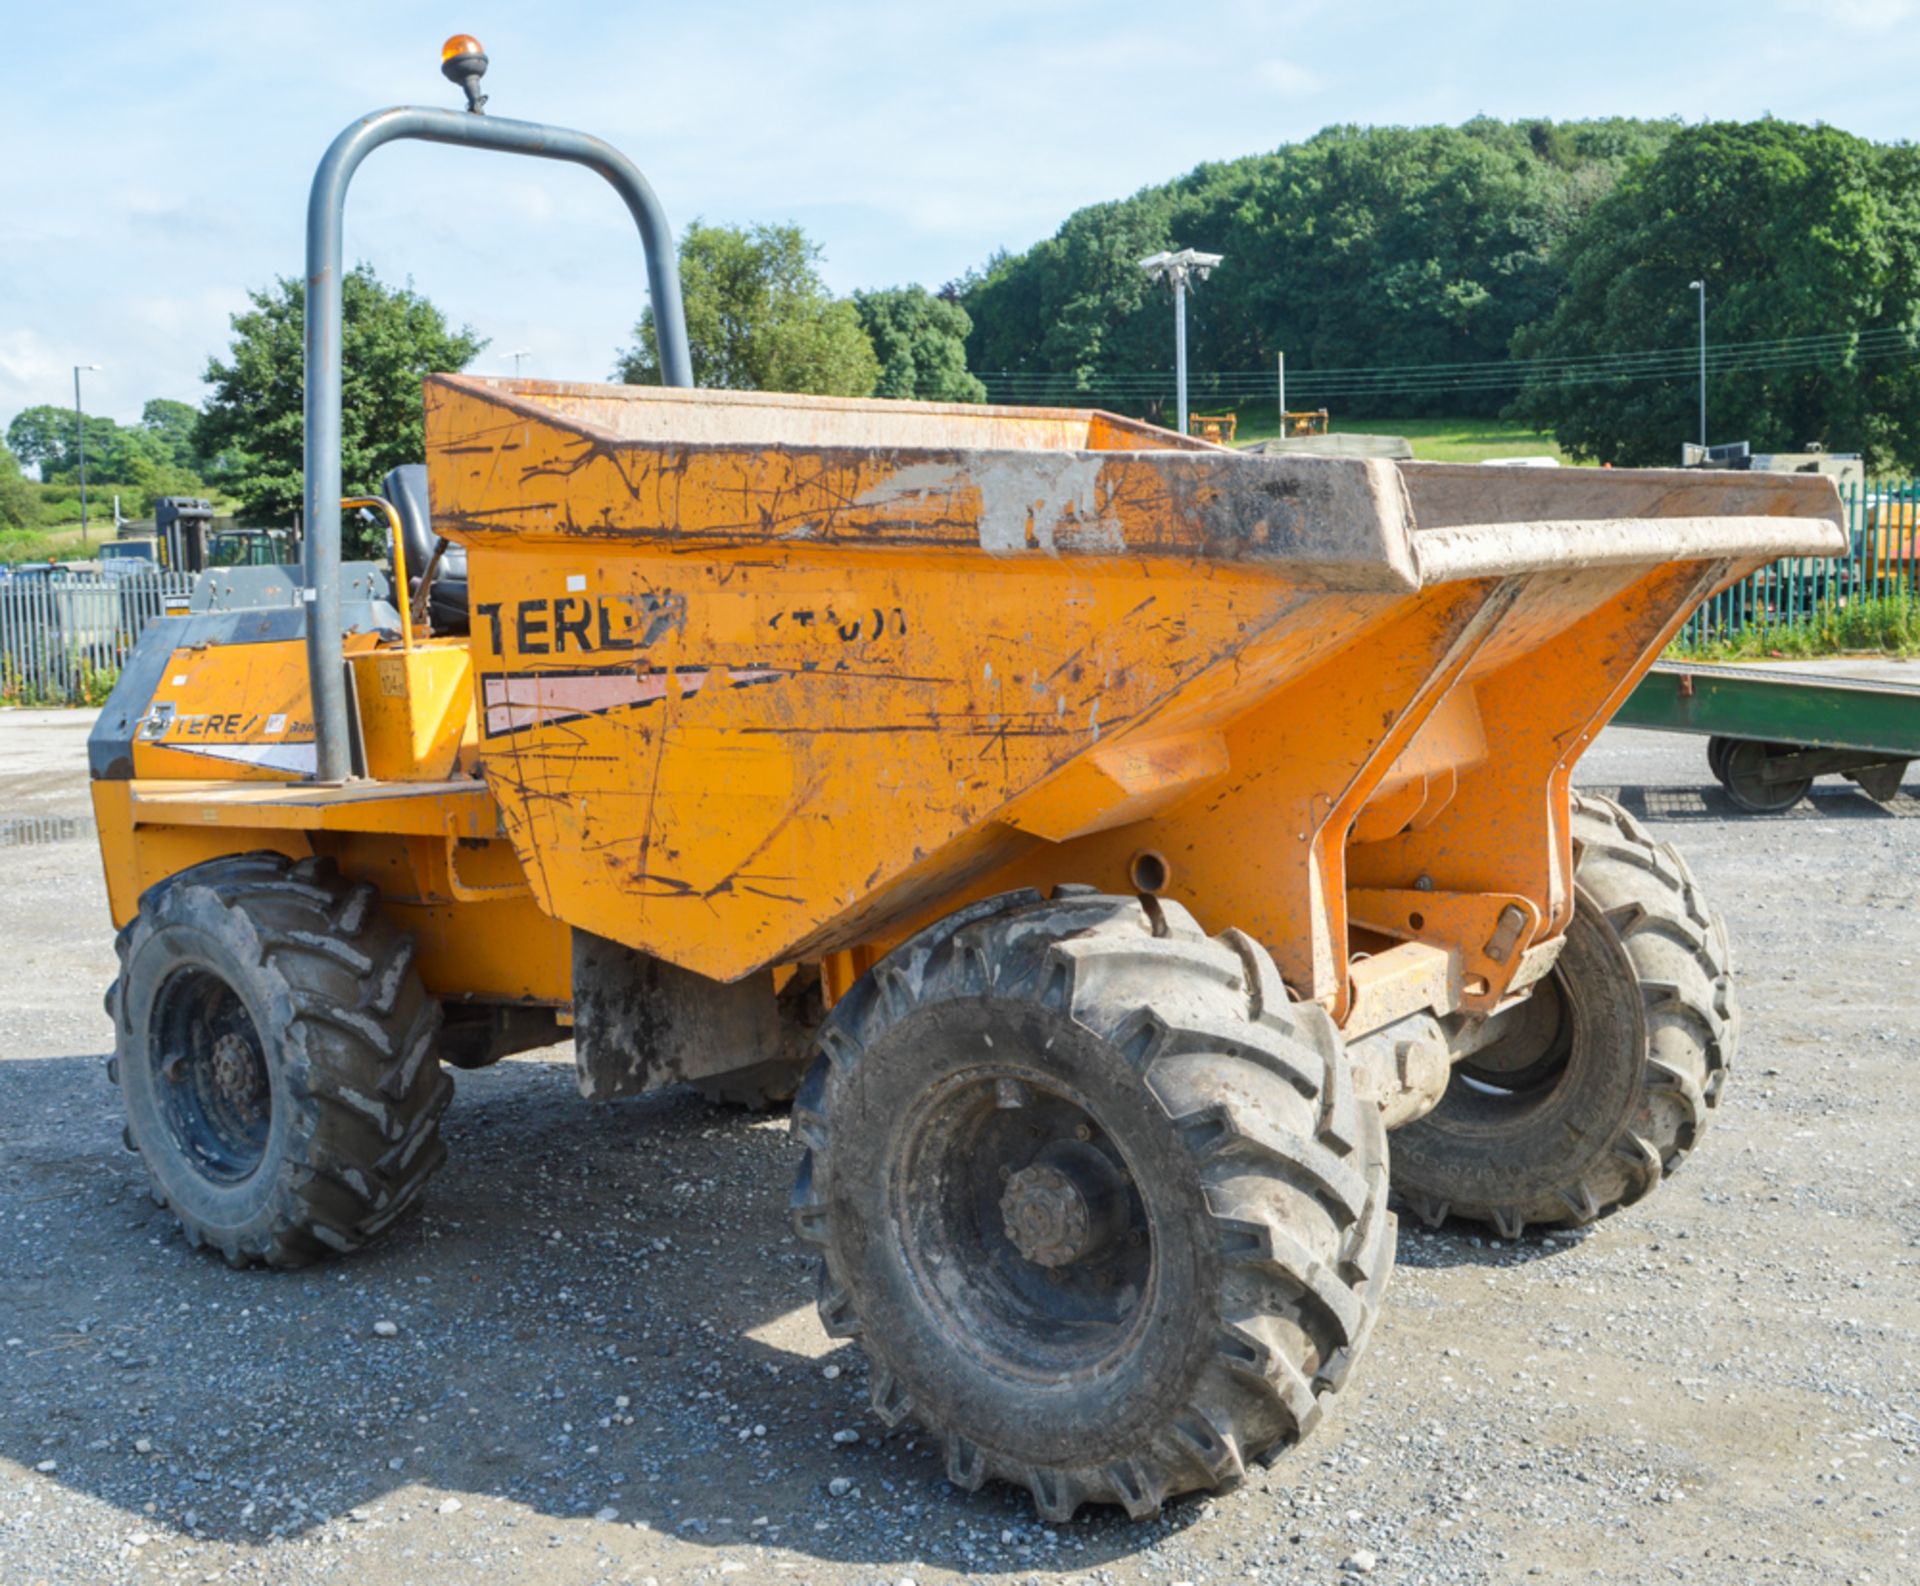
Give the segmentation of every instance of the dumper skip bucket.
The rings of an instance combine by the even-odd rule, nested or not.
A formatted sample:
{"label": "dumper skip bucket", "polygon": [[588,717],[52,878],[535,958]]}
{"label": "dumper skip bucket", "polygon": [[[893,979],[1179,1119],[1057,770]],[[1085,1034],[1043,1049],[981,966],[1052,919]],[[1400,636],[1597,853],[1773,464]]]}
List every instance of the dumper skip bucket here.
{"label": "dumper skip bucket", "polygon": [[1503,469],[1238,454],[1099,412],[932,405],[436,376],[426,389],[434,525],[470,550],[474,666],[485,773],[542,907],[573,924],[722,981],[782,962],[845,955],[848,975],[915,925],[988,891],[1065,880],[1172,897],[1269,945],[1293,991],[1366,1028],[1405,1006],[1487,1008],[1543,971],[1570,912],[1569,768],[1692,606],[1718,585],[1782,554],[1832,554],[1844,541],[1837,496],[1826,479],[1695,472]]}

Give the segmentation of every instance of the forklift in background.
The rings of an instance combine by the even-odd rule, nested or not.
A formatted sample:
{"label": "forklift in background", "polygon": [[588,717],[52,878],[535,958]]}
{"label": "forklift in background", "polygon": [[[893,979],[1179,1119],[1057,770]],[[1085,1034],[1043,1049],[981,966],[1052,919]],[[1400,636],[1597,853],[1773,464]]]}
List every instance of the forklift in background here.
{"label": "forklift in background", "polygon": [[[302,544],[297,530],[281,527],[214,527],[215,513],[211,502],[204,498],[169,496],[156,498],[152,531],[128,533],[124,527],[118,540],[101,548],[101,559],[123,562],[145,560],[166,571],[198,574],[212,568],[298,566]],[[143,523],[126,525],[138,531],[146,529]]]}

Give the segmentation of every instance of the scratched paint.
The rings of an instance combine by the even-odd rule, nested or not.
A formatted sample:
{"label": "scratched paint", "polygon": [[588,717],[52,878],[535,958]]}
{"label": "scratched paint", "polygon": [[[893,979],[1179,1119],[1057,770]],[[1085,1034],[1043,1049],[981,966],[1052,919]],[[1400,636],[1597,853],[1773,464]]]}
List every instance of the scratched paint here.
{"label": "scratched paint", "polygon": [[1037,550],[1050,555],[1066,549],[1117,554],[1126,550],[1124,530],[1117,517],[1104,512],[1101,499],[1102,457],[1096,453],[985,453],[965,466],[943,463],[912,464],[898,470],[888,481],[861,493],[858,506],[887,506],[906,500],[976,493],[979,504],[977,520],[979,548],[997,556]]}
{"label": "scratched paint", "polygon": [[[1136,449],[1098,450],[1104,420],[920,414],[784,400],[779,426],[694,393],[672,426],[666,399],[625,388],[498,388],[468,377],[433,377],[427,412],[436,525],[470,547],[477,677],[575,676],[493,684],[482,764],[541,907],[571,924],[719,979],[875,940],[1005,879],[1029,855],[1034,885],[1076,881],[1127,890],[1126,860],[1145,821],[1167,816],[1160,840],[1204,918],[1249,929],[1311,996],[1343,985],[1340,832],[1387,770],[1380,741],[1410,731],[1412,703],[1487,586],[1462,580],[1422,589],[1408,482],[1392,463]],[[1555,582],[1556,564],[1527,620],[1488,616],[1472,637],[1482,666],[1522,669],[1587,609],[1619,605],[1619,576]],[[1472,554],[1491,541],[1487,470],[1452,485],[1464,521],[1447,531]],[[648,679],[727,669],[777,673],[774,687],[690,691]],[[1245,820],[1230,842],[1216,841],[1217,778],[1230,778]],[[1326,762],[1349,721],[1351,763],[1337,773]],[[1499,556],[1520,558],[1524,532],[1501,524]],[[1529,479],[1529,522],[1553,507]],[[1524,725],[1558,744],[1567,720]],[[1321,701],[1336,682],[1353,699],[1337,712]],[[1570,537],[1593,540],[1584,510]]]}

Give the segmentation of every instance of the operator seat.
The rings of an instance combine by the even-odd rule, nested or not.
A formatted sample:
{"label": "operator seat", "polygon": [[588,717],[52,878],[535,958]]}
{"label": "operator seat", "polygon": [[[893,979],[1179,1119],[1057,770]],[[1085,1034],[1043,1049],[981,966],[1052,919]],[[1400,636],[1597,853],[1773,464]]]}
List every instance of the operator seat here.
{"label": "operator seat", "polygon": [[[410,582],[416,588],[430,563],[437,538],[432,523],[428,490],[428,470],[424,464],[407,464],[388,471],[382,482],[382,494],[393,504],[399,517]],[[428,595],[428,617],[435,635],[466,635],[469,631],[468,572],[466,548],[449,544],[439,560]]]}

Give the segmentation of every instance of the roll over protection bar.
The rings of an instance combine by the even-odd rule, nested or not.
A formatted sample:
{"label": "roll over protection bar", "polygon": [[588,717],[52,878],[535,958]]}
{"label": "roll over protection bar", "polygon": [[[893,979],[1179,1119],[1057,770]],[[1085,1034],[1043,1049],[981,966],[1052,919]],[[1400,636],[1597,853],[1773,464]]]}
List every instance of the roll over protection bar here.
{"label": "roll over protection bar", "polygon": [[358,118],[335,138],[316,170],[309,196],[306,231],[304,434],[304,482],[306,639],[316,747],[315,781],[342,782],[351,774],[339,576],[341,560],[342,236],[345,198],[351,179],[366,156],[385,143],[411,139],[575,163],[598,173],[618,192],[635,220],[645,251],[658,352],[665,385],[691,387],[693,381],[674,241],[664,210],[637,166],[603,140],[576,131],[467,111],[396,106]]}

